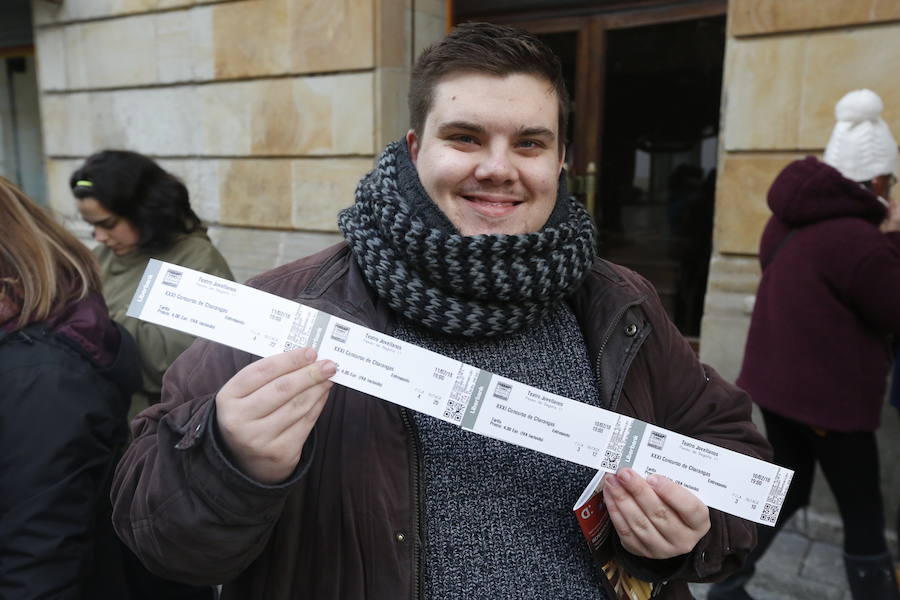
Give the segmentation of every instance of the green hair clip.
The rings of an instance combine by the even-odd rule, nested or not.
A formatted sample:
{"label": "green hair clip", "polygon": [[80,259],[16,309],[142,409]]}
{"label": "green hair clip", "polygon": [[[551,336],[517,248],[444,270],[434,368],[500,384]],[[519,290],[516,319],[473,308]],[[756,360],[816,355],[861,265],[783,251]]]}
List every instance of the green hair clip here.
{"label": "green hair clip", "polygon": [[93,187],[93,183],[91,181],[87,180],[79,180],[75,182],[75,187]]}

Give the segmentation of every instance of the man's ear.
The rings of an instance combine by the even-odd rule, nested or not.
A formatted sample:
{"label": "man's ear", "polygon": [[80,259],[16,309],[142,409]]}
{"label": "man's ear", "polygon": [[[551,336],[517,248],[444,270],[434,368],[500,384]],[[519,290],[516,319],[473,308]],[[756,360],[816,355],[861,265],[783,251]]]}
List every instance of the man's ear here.
{"label": "man's ear", "polygon": [[564,166],[567,152],[567,146],[563,146],[560,152],[560,157],[558,169],[558,176],[561,174]]}
{"label": "man's ear", "polygon": [[406,135],[406,140],[409,150],[411,160],[414,164],[416,163],[419,150],[419,143],[415,131],[411,128]]}

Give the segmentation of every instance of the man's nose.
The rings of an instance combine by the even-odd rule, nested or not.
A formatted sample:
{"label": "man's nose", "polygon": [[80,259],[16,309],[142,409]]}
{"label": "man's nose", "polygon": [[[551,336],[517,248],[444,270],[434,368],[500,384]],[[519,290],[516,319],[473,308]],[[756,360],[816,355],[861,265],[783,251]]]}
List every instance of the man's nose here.
{"label": "man's nose", "polygon": [[507,148],[491,147],[486,150],[481,158],[475,172],[476,179],[483,180],[488,180],[496,184],[506,183],[515,180],[517,172],[512,158]]}
{"label": "man's nose", "polygon": [[104,243],[108,240],[108,234],[104,230],[95,227],[93,230],[93,237],[97,242]]}

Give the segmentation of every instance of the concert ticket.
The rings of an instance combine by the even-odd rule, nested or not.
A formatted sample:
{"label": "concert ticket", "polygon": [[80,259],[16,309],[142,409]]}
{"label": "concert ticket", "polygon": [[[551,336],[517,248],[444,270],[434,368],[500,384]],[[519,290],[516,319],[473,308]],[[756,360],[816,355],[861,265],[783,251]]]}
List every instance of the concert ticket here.
{"label": "concert ticket", "polygon": [[151,260],[135,293],[127,315],[172,328],[263,357],[305,346],[315,348],[320,359],[331,359],[338,366],[333,382],[445,421],[477,433],[606,472],[615,472],[622,467],[631,467],[646,476],[657,472],[693,491],[706,505],[761,524],[774,525],[793,473],[790,470],[591,405],[551,393],[494,374],[318,310],[269,293],[177,265]]}

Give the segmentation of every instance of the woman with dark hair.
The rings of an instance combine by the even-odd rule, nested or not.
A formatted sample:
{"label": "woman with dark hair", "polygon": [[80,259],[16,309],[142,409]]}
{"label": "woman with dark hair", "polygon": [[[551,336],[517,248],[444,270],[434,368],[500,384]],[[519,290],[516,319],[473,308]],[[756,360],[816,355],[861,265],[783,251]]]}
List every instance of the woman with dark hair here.
{"label": "woman with dark hair", "polygon": [[126,417],[130,397],[140,384],[135,344],[127,332],[110,320],[101,293],[101,279],[90,251],[6,179],[0,178],[0,409],[0,598],[7,600],[45,598],[128,598],[123,559],[128,552],[113,533],[108,497],[113,469],[128,439]]}
{"label": "woman with dark hair", "polygon": [[100,266],[104,294],[112,318],[123,325],[136,339],[141,363],[142,389],[133,399],[131,415],[159,400],[163,372],[193,341],[193,336],[126,316],[127,309],[149,259],[154,258],[230,279],[232,274],[224,258],[212,244],[200,220],[191,208],[187,189],[183,183],[148,157],[129,151],[106,150],[90,156],[70,177],[70,186],[82,218],[93,227],[93,236],[99,243],[95,251]]}

